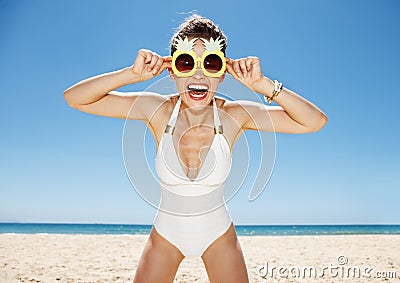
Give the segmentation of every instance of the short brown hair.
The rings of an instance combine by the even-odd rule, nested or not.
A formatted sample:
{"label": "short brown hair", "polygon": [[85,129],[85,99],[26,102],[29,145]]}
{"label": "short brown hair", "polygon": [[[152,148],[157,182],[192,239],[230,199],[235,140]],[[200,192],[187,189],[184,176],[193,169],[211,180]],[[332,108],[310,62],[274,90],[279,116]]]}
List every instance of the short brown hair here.
{"label": "short brown hair", "polygon": [[225,55],[225,51],[227,46],[227,38],[219,27],[215,24],[209,19],[201,16],[196,13],[188,18],[180,25],[175,33],[171,39],[170,46],[171,56],[176,50],[174,42],[178,38],[191,37],[195,37],[204,38],[209,40],[211,38],[216,39],[219,37],[222,41],[223,39],[221,52],[222,51]]}

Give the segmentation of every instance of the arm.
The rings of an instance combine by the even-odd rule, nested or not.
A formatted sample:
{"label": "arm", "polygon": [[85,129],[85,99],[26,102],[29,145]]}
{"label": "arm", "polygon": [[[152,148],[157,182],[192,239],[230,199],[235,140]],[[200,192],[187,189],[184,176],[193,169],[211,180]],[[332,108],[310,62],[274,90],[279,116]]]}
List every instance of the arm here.
{"label": "arm", "polygon": [[[65,90],[64,95],[65,99],[70,106],[76,109],[93,114],[118,118],[126,118],[143,120],[147,120],[150,114],[163,101],[160,95],[153,93],[136,92],[126,93],[118,92],[113,90],[122,86],[147,80],[162,73],[167,68],[170,66],[170,57],[162,57],[148,50],[140,50],[133,65],[130,67],[96,76],[84,80],[76,84]],[[135,111],[130,111],[132,105],[137,102],[135,105]]]}
{"label": "arm", "polygon": [[[249,101],[239,101],[243,111],[238,112],[247,117],[242,127],[244,130],[249,129],[265,131],[273,131],[285,133],[301,133],[314,132],[319,130],[327,123],[327,117],[322,111],[309,101],[287,88],[283,88],[279,95],[274,97],[274,101],[281,106],[271,106]],[[270,97],[274,88],[273,82],[262,74],[259,59],[255,57],[249,57],[244,59],[234,60],[227,58],[227,70],[233,77],[254,91],[266,96]],[[272,124],[265,120],[268,114],[270,115]]]}

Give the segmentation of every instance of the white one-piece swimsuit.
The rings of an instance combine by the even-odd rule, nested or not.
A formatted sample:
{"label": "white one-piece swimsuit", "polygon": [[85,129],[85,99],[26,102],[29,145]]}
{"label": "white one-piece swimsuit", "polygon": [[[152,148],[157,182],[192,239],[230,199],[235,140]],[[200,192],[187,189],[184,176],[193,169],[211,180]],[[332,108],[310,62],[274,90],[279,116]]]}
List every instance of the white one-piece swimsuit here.
{"label": "white one-piece swimsuit", "polygon": [[173,134],[181,103],[181,97],[179,97],[159,144],[156,156],[156,168],[161,189],[161,198],[157,213],[154,220],[154,227],[159,234],[181,251],[184,256],[189,258],[200,257],[211,244],[228,230],[232,221],[224,200],[224,185],[231,169],[232,159],[229,145],[223,133],[216,104],[213,97],[214,131],[215,135],[212,143],[195,179],[190,179],[184,172],[173,142]]}

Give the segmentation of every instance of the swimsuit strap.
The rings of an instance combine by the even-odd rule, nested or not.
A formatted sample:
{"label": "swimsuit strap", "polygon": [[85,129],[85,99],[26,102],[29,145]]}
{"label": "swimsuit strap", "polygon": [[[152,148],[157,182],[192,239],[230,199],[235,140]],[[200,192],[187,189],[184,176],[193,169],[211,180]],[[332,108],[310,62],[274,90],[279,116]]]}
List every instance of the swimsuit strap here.
{"label": "swimsuit strap", "polygon": [[172,135],[174,131],[177,118],[177,116],[178,116],[181,103],[181,96],[179,96],[179,98],[173,110],[169,121],[165,129],[164,133],[170,134]]}
{"label": "swimsuit strap", "polygon": [[219,118],[218,111],[218,109],[216,105],[215,98],[213,98],[213,103],[214,121],[214,133],[217,134],[223,134],[223,128]]}
{"label": "swimsuit strap", "polygon": [[[173,110],[169,121],[165,129],[164,133],[170,134],[173,135],[174,130],[181,103],[181,96],[179,96],[179,98]],[[220,122],[218,111],[215,100],[215,98],[213,98],[213,104],[214,124],[214,133],[217,134],[223,134],[223,128]]]}

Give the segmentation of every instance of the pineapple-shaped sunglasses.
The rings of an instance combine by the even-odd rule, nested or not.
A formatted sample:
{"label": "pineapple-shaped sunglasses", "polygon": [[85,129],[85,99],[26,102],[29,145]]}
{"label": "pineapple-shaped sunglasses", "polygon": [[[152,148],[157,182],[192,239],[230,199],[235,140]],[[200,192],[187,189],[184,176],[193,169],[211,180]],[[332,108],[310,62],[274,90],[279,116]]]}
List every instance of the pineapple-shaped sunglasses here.
{"label": "pineapple-shaped sunglasses", "polygon": [[194,42],[199,38],[194,38],[190,40],[186,37],[184,39],[180,38],[175,39],[175,43],[176,50],[173,55],[172,60],[172,69],[175,75],[179,77],[188,77],[195,74],[197,67],[197,62],[201,62],[201,67],[203,74],[209,77],[219,77],[224,74],[226,67],[226,62],[224,54],[221,50],[223,41],[219,37],[215,40],[211,37],[209,41],[203,38],[200,38],[203,42],[205,50],[199,59],[194,51]]}

